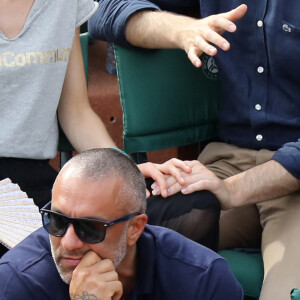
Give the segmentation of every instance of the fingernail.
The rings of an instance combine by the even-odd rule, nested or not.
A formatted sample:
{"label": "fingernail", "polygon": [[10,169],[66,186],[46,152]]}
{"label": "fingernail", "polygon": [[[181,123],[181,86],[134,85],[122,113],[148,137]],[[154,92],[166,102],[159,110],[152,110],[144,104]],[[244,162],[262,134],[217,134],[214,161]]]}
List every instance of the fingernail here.
{"label": "fingernail", "polygon": [[168,197],[171,193],[171,190],[169,188],[167,191]]}
{"label": "fingernail", "polygon": [[168,191],[169,190],[165,189],[164,188],[163,193],[166,197],[168,195]]}
{"label": "fingernail", "polygon": [[183,182],[184,182],[184,178],[182,177],[180,177],[180,181]]}
{"label": "fingernail", "polygon": [[152,190],[152,195],[154,195],[154,196],[158,194],[158,191],[156,190]]}
{"label": "fingernail", "polygon": [[227,50],[229,47],[229,43],[225,42],[222,44],[222,49]]}
{"label": "fingernail", "polygon": [[153,183],[151,186],[152,189],[155,189],[156,187],[156,183]]}
{"label": "fingernail", "polygon": [[236,25],[232,24],[228,26],[228,30],[231,32],[236,30]]}
{"label": "fingernail", "polygon": [[195,62],[196,67],[199,67],[200,66],[200,62],[198,61]]}
{"label": "fingernail", "polygon": [[183,188],[181,191],[183,194],[187,192],[189,190],[187,188]]}
{"label": "fingernail", "polygon": [[209,53],[212,54],[214,53],[215,49],[213,48],[209,48]]}

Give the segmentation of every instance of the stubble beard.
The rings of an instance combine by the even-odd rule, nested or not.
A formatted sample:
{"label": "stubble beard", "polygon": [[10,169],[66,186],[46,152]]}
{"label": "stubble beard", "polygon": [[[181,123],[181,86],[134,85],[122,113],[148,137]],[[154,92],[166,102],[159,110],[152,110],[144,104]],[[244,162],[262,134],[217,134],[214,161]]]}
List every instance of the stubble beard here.
{"label": "stubble beard", "polygon": [[82,256],[82,257],[89,251],[78,251],[70,252],[63,249],[58,248],[55,250],[52,242],[50,237],[51,252],[52,256],[52,257],[58,272],[61,278],[65,283],[69,285],[71,281],[72,278],[72,274],[75,268],[75,266],[73,270],[65,270],[61,263],[61,258],[67,255],[70,256]]}
{"label": "stubble beard", "polygon": [[[75,266],[73,270],[68,270],[70,271],[64,270],[64,269],[60,262],[61,258],[62,257],[63,257],[67,254],[70,256],[82,256],[82,257],[90,250],[80,250],[72,252],[70,252],[63,250],[61,251],[59,248],[55,250],[53,246],[53,244],[50,237],[51,254],[58,272],[60,276],[63,281],[64,282],[69,285],[71,281],[72,277],[72,274],[75,268]],[[120,240],[118,245],[115,251],[114,252],[113,258],[112,260],[115,267],[116,268],[117,268],[127,254],[127,228],[128,228],[127,224],[126,224]]]}
{"label": "stubble beard", "polygon": [[116,269],[123,260],[127,253],[127,232],[128,226],[129,224],[127,223],[124,228],[124,230],[120,239],[118,246],[114,252],[113,261],[115,267]]}

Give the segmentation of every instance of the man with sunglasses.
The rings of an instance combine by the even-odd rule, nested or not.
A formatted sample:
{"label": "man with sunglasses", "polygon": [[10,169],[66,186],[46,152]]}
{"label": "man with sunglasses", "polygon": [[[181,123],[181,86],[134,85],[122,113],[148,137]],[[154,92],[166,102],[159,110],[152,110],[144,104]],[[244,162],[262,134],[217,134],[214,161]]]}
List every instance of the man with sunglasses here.
{"label": "man with sunglasses", "polygon": [[134,163],[126,156],[114,149],[97,149],[84,152],[76,156],[66,164],[57,177],[52,192],[52,202],[46,205],[41,211],[44,228],[38,230],[6,254],[0,261],[0,299],[7,300],[13,299],[32,300],[100,299],[104,300],[133,299],[231,299],[229,300],[242,299],[243,293],[239,284],[233,276],[224,260],[214,252],[166,228],[147,225],[145,185],[144,178]]}

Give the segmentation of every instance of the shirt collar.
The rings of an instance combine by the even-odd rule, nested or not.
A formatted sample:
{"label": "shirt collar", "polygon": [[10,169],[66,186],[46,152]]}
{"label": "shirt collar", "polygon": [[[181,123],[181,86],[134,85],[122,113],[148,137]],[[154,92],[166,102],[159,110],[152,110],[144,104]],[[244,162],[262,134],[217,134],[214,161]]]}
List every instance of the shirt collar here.
{"label": "shirt collar", "polygon": [[148,229],[147,224],[144,231],[139,239],[137,243],[137,277],[136,284],[134,288],[127,299],[148,299],[151,298],[146,296],[154,294],[154,283],[156,254],[154,237]]}

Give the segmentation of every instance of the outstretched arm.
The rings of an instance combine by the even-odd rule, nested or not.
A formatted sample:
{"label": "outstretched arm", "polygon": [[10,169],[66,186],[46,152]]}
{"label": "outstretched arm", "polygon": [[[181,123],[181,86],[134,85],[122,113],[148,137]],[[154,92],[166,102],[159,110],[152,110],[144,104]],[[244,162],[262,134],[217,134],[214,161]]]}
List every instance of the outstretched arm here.
{"label": "outstretched arm", "polygon": [[115,146],[106,129],[103,123],[96,113],[92,109],[89,103],[86,82],[84,75],[84,69],[79,36],[79,28],[76,32],[71,53],[67,71],[58,108],[58,116],[61,127],[75,149],[79,152],[93,148],[102,147],[110,147]]}
{"label": "outstretched arm", "polygon": [[[217,176],[198,161],[185,162],[193,169],[190,174],[181,173],[186,183],[184,187],[181,184],[177,183],[175,179],[170,177],[167,181],[169,187],[168,194],[171,195],[180,191],[185,194],[188,194],[197,191],[204,190],[208,190],[215,194],[221,203],[222,209],[227,209],[262,202],[289,194],[300,189],[300,180],[295,177],[284,168],[281,164],[274,160],[272,160],[224,180],[219,179]],[[156,190],[159,187],[155,186]]]}
{"label": "outstretched arm", "polygon": [[247,6],[243,4],[236,8],[228,12],[210,16],[202,19],[198,19],[161,11],[152,11],[144,10],[136,13],[131,16],[127,23],[125,31],[126,39],[133,45],[146,48],[177,48],[185,50],[192,63],[197,67],[201,67],[201,61],[199,57],[203,52],[212,56],[217,54],[217,50],[216,46],[225,51],[229,50],[230,46],[229,42],[221,36],[225,31],[230,32],[236,31],[236,26],[233,21],[238,20],[244,16],[247,10]]}
{"label": "outstretched arm", "polygon": [[237,175],[230,177],[224,181],[225,186],[229,193],[228,199],[224,198],[221,204],[228,208],[238,206],[262,202],[289,194],[300,189],[300,180],[295,177],[290,173],[280,164],[276,160],[272,160],[261,165],[255,167]]}

